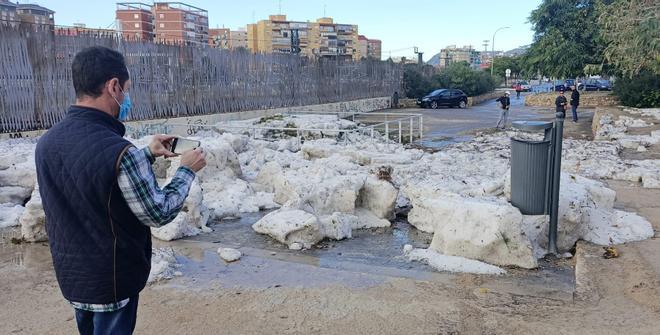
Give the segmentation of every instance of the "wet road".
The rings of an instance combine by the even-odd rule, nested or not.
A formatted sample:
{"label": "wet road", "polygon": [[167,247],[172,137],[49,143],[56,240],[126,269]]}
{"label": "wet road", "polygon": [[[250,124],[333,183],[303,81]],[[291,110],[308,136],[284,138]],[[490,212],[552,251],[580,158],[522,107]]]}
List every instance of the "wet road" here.
{"label": "wet road", "polygon": [[[480,104],[463,109],[455,108],[426,109],[414,108],[382,111],[387,113],[418,114],[423,114],[424,132],[424,139],[419,143],[424,146],[438,148],[452,143],[470,140],[475,132],[483,130],[494,129],[500,115],[499,103],[493,99]],[[524,106],[525,97],[533,93],[523,93],[518,100],[512,90],[511,104],[507,126],[511,127],[511,121],[528,120],[545,120],[552,121],[555,117],[553,108],[545,108]],[[587,131],[590,131],[590,120],[593,110],[581,108],[579,111],[585,122],[575,125],[570,122],[565,123],[566,131],[569,132],[580,127]]]}

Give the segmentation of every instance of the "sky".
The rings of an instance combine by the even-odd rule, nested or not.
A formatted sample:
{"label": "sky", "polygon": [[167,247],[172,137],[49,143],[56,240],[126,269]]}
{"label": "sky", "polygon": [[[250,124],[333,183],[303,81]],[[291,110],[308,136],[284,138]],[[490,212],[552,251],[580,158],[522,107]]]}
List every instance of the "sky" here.
{"label": "sky", "polygon": [[[410,1],[394,0],[367,1],[351,0],[222,0],[218,1],[198,0],[184,0],[188,4],[208,10],[210,28],[223,27],[235,29],[279,13],[286,14],[289,20],[300,21],[314,21],[325,14],[334,18],[336,23],[357,24],[359,33],[370,38],[382,40],[382,58],[406,56],[414,57],[413,46],[424,52],[425,62],[447,45],[472,45],[478,50],[484,50],[483,41],[492,39],[494,31],[503,26],[511,27],[496,33],[495,48],[504,51],[532,43],[533,32],[527,20],[531,11],[540,5],[541,0],[414,0]],[[116,1],[100,0],[30,0],[56,12],[55,19],[57,25],[71,25],[75,23],[83,23],[90,27],[113,27]]]}

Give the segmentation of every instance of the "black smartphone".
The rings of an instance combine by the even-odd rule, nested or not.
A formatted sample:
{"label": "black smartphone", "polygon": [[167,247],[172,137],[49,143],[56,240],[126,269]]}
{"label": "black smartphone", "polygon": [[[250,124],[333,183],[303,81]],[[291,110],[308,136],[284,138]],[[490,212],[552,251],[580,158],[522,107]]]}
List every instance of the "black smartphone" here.
{"label": "black smartphone", "polygon": [[201,142],[196,140],[192,140],[184,138],[177,137],[173,139],[171,151],[172,152],[176,154],[181,154],[187,151],[193,150],[201,145]]}

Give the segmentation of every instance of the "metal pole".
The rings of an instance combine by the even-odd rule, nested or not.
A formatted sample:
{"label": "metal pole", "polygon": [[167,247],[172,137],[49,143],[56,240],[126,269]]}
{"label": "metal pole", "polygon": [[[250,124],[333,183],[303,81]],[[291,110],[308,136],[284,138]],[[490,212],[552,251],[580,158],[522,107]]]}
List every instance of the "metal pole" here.
{"label": "metal pole", "polygon": [[386,121],[385,126],[385,132],[386,138],[386,142],[389,142],[389,123],[390,122]]}
{"label": "metal pole", "polygon": [[398,130],[399,136],[398,134],[399,140],[399,144],[403,143],[402,142],[402,122],[400,119],[398,122],[398,128],[399,132]]}
{"label": "metal pole", "polygon": [[494,51],[495,47],[495,37],[498,31],[509,28],[511,27],[500,27],[494,32],[492,42],[492,53],[491,58],[492,56],[491,65],[491,77],[494,73],[494,67],[495,55]]}
{"label": "metal pole", "polygon": [[411,117],[410,120],[410,125],[409,134],[410,138],[409,139],[409,143],[412,143],[413,141],[413,130],[414,126],[413,117]]}
{"label": "metal pole", "polygon": [[423,137],[423,116],[419,116],[420,120],[419,136],[420,142]]}
{"label": "metal pole", "polygon": [[565,117],[564,113],[556,113],[555,128],[553,143],[553,159],[552,182],[552,199],[550,211],[548,254],[558,255],[557,242],[558,218],[559,197],[560,187],[561,160],[563,136],[563,125]]}

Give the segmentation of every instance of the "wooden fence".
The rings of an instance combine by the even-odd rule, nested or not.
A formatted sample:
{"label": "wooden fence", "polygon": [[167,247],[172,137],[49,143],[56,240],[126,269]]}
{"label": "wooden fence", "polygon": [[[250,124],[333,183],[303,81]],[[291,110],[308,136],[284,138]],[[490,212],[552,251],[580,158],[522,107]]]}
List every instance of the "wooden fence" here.
{"label": "wooden fence", "polygon": [[403,72],[399,65],[375,60],[365,60],[358,62],[329,59],[316,60],[287,54],[253,54],[245,50],[232,51],[194,46],[157,44],[146,42],[121,40],[112,35],[102,36],[64,36],[48,31],[0,26],[0,133],[40,129],[46,129],[61,119],[75,99],[71,76],[71,63],[76,53],[86,47],[100,45],[114,48],[124,54],[132,81],[130,92],[134,104],[129,119],[139,120],[243,111],[327,103],[385,96],[389,96],[401,87]]}

